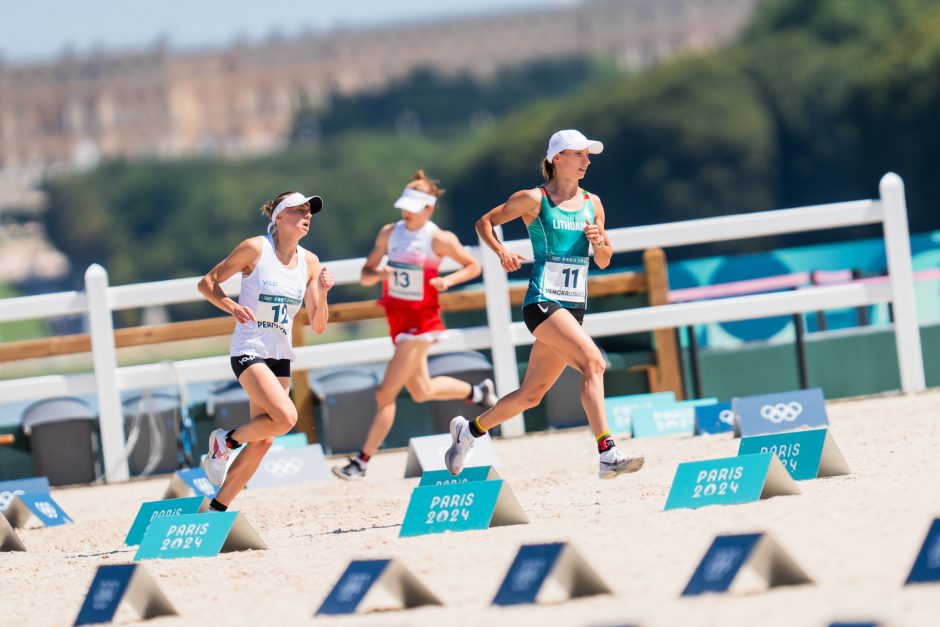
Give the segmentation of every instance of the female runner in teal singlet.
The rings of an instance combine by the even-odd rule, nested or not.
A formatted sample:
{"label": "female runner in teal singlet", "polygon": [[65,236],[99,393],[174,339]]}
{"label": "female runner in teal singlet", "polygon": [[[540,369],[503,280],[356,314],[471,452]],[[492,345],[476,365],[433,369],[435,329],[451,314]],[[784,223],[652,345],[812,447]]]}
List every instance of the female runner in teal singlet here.
{"label": "female runner in teal singlet", "polygon": [[480,238],[499,256],[503,268],[508,272],[519,270],[524,259],[519,255],[509,252],[495,234],[494,227],[520,217],[526,224],[533,248],[533,265],[523,306],[523,317],[526,325],[536,338],[531,350],[528,368],[520,388],[504,397],[471,423],[459,415],[451,421],[452,446],[445,452],[445,462],[450,473],[456,476],[462,470],[464,458],[476,439],[489,429],[538,404],[568,365],[582,374],[581,400],[596,440],[599,454],[599,475],[602,480],[639,470],[645,464],[643,455],[625,453],[617,448],[608,430],[604,401],[603,376],[606,364],[600,351],[581,326],[586,307],[589,246],[593,246],[595,263],[601,268],[608,267],[613,253],[604,230],[605,213],[600,199],[579,187],[590,162],[589,155],[603,151],[602,142],[589,140],[577,130],[561,130],[552,135],[542,167],[544,185],[519,191],[485,215],[475,225]]}

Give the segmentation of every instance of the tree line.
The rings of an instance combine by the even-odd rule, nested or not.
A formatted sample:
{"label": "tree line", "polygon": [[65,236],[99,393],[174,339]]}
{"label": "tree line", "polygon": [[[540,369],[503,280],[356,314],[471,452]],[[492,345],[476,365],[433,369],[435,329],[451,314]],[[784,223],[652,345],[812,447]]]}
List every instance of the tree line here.
{"label": "tree line", "polygon": [[[105,264],[115,284],[203,274],[240,240],[265,230],[258,208],[267,199],[286,189],[322,194],[326,204],[305,243],[326,260],[365,255],[379,226],[398,217],[391,204],[416,168],[423,168],[448,188],[434,219],[472,244],[474,220],[518,189],[539,184],[538,165],[552,131],[574,127],[605,142],[605,153],[594,158],[585,186],[603,197],[611,228],[877,196],[877,183],[883,172],[896,171],[906,180],[912,232],[939,229],[940,182],[934,173],[940,152],[940,0],[764,0],[748,29],[732,44],[709,54],[688,55],[636,74],[616,70],[608,63],[585,59],[562,59],[505,71],[488,79],[440,76],[424,69],[380,92],[334,98],[326,107],[299,111],[290,147],[274,155],[230,160],[196,158],[173,161],[111,161],[88,173],[50,179],[43,184],[51,203],[44,219],[51,239],[73,262],[77,279],[92,261]],[[694,255],[746,251],[748,241],[697,248]],[[771,245],[793,242],[783,237]]]}

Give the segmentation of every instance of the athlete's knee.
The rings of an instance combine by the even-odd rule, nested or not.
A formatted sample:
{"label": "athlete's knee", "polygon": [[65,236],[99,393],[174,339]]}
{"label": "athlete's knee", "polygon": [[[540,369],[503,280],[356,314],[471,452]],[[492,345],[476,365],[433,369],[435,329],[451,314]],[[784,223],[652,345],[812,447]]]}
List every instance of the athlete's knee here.
{"label": "athlete's knee", "polygon": [[414,401],[418,403],[423,403],[431,400],[431,387],[418,384],[419,385],[409,385],[408,390],[409,394]]}
{"label": "athlete's knee", "polygon": [[397,390],[392,390],[390,386],[384,386],[380,385],[376,390],[375,394],[375,398],[378,405],[381,406],[387,405],[395,402],[398,392]]}
{"label": "athlete's knee", "polygon": [[595,354],[588,357],[582,366],[582,375],[586,378],[602,377],[606,370],[607,365],[605,360],[599,351]]}
{"label": "athlete's knee", "polygon": [[517,391],[515,400],[521,405],[523,409],[529,409],[538,406],[541,402],[548,388],[547,386],[533,386],[522,388]]}
{"label": "athlete's knee", "polygon": [[270,413],[272,419],[285,434],[296,425],[298,418],[296,407],[292,404],[288,403],[278,408]]}
{"label": "athlete's knee", "polygon": [[415,403],[424,403],[432,399],[429,393],[423,390],[410,392],[410,395]]}

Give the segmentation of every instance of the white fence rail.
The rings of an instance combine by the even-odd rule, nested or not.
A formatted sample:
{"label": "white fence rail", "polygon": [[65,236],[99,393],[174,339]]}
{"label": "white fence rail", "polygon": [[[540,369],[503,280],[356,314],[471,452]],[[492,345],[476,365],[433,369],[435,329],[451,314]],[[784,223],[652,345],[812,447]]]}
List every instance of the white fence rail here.
{"label": "white fence rail", "polygon": [[[897,354],[902,391],[913,394],[926,388],[916,309],[903,181],[891,172],[880,180],[880,199],[849,202],[611,230],[610,240],[615,252],[635,251],[651,247],[667,247],[878,223],[883,224],[889,282],[806,288],[793,292],[745,296],[586,315],[585,328],[593,337],[699,324],[893,302]],[[106,271],[96,264],[86,271],[86,291],[0,300],[0,322],[81,314],[88,315],[95,373],[36,377],[0,382],[0,398],[10,402],[61,395],[97,394],[105,465],[113,470],[110,479],[128,478],[127,465],[122,459],[124,438],[120,390],[224,379],[232,376],[227,356],[158,363],[117,368],[113,336],[112,311],[200,300],[194,278],[108,288]],[[495,256],[476,247],[471,251],[483,264],[488,326],[452,331],[448,339],[432,347],[432,353],[483,348],[492,349],[497,388],[501,396],[519,385],[514,347],[534,341],[522,323],[511,323],[507,279]],[[393,348],[385,337],[297,348],[297,369],[388,360]],[[326,263],[340,284],[357,282],[363,258]],[[504,425],[502,434],[511,436],[525,433],[521,415]],[[532,247],[527,239],[506,243],[510,250],[531,258]],[[239,283],[237,276],[223,286],[228,294],[238,293]]]}

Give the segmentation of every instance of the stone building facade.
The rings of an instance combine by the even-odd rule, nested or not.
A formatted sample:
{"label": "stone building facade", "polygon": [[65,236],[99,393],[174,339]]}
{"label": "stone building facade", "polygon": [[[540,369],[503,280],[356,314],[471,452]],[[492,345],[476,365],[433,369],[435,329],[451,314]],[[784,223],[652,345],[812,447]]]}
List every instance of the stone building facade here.
{"label": "stone building facade", "polygon": [[170,157],[195,154],[240,154],[273,150],[286,140],[294,114],[302,102],[320,103],[333,91],[348,93],[379,87],[424,65],[445,72],[467,71],[484,75],[504,66],[552,56],[590,54],[611,57],[626,67],[641,67],[682,52],[710,49],[736,36],[760,0],[587,0],[577,5],[545,11],[492,15],[460,20],[420,23],[358,31],[338,31],[205,52],[175,53],[162,46],[134,53],[65,57],[43,64],[0,67],[0,187],[14,187],[51,168],[86,168],[106,156],[147,156]]}

